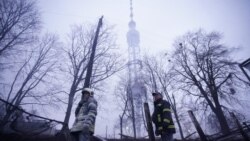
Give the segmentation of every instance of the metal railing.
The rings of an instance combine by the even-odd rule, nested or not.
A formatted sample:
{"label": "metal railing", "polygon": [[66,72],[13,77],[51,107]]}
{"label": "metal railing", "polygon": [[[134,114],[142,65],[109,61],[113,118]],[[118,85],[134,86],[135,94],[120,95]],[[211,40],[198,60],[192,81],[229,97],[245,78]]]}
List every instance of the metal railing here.
{"label": "metal railing", "polygon": [[42,137],[46,136],[47,137],[55,138],[60,134],[69,135],[69,131],[62,131],[64,132],[63,134],[61,130],[64,124],[64,122],[44,117],[30,113],[21,108],[20,106],[18,107],[0,98],[0,132],[1,136],[7,136],[9,135],[14,136],[16,135],[24,137],[29,137],[29,138],[41,136]]}

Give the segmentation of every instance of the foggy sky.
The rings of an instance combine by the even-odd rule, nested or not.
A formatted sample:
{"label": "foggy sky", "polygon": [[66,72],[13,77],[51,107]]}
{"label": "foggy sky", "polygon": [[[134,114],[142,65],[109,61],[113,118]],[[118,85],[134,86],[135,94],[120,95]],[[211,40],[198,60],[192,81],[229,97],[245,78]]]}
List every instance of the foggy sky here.
{"label": "foggy sky", "polygon": [[[207,32],[216,31],[223,33],[223,43],[231,47],[241,47],[242,49],[235,53],[235,56],[240,62],[250,57],[250,5],[250,1],[246,0],[162,0],[134,0],[133,4],[134,12],[134,19],[137,25],[137,29],[140,33],[140,46],[143,53],[155,54],[163,50],[169,50],[175,38],[184,34],[189,31],[193,31],[203,27]],[[118,40],[117,42],[121,50],[127,50],[126,35],[128,30],[129,14],[129,0],[38,0],[42,14],[43,30],[45,32],[59,33],[61,41],[65,41],[65,37],[70,30],[70,25],[85,23],[96,23],[99,17],[104,16],[104,24],[107,22],[112,25],[116,25],[115,30],[117,32]],[[99,128],[95,130],[97,134],[105,136],[106,125],[108,125],[109,130],[109,134],[113,134],[113,121],[119,116],[114,114],[115,106],[114,104],[111,108],[107,107],[103,111],[99,112],[97,122]],[[110,103],[114,102],[114,98],[106,96],[104,107]],[[58,118],[63,119],[64,115]]]}

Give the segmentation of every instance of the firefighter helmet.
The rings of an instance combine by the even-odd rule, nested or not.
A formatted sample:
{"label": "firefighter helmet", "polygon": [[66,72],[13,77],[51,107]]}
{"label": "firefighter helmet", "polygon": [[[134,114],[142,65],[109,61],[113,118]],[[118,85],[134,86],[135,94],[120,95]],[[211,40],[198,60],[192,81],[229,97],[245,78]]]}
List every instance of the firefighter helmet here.
{"label": "firefighter helmet", "polygon": [[84,88],[82,91],[82,93],[83,95],[85,91],[86,92],[90,94],[92,96],[94,93],[92,89],[88,88]]}
{"label": "firefighter helmet", "polygon": [[154,92],[152,92],[152,94],[153,96],[158,95],[163,96],[160,92],[156,91]]}

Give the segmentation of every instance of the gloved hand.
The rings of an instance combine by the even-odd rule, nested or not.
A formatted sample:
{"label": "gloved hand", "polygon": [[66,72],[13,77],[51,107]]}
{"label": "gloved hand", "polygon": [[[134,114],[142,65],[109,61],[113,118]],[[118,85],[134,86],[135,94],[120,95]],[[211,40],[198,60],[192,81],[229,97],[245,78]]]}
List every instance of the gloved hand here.
{"label": "gloved hand", "polygon": [[83,124],[83,127],[82,132],[85,133],[89,133],[89,124]]}

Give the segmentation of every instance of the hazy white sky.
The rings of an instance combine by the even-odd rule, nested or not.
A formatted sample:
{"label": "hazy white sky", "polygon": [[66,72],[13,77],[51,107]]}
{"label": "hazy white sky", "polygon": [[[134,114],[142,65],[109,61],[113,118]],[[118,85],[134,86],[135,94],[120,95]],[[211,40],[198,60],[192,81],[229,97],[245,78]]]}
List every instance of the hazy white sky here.
{"label": "hazy white sky", "polygon": [[[230,46],[241,46],[244,51],[242,51],[243,59],[247,58],[250,51],[250,31],[249,27],[250,23],[250,0],[169,0],[158,0],[154,1],[150,0],[133,0],[134,14],[134,18],[137,24],[137,28],[141,36],[141,45],[142,50],[149,49],[150,52],[156,52],[163,49],[168,48],[172,45],[174,39],[188,31],[192,31],[203,27],[206,31],[218,31],[224,34],[224,42]],[[70,25],[84,23],[96,23],[101,15],[104,15],[104,20],[111,24],[116,25],[115,31],[117,31],[118,39],[118,43],[123,48],[127,48],[126,39],[126,32],[128,31],[129,13],[129,0],[50,0],[39,0],[39,4],[42,12],[42,20],[46,31],[59,33],[63,37],[70,31]]]}
{"label": "hazy white sky", "polygon": [[[242,47],[242,50],[235,52],[237,59],[244,60],[250,57],[250,0],[133,0],[134,15],[134,19],[137,25],[137,29],[140,33],[140,47],[143,52],[154,53],[169,49],[176,37],[182,35],[188,31],[193,31],[202,28],[209,32],[212,31],[217,31],[223,33],[224,38],[223,42],[231,47]],[[104,24],[107,22],[112,25],[116,25],[115,30],[118,36],[118,43],[122,49],[127,49],[126,34],[128,30],[129,14],[129,0],[39,0],[39,8],[41,8],[44,31],[53,32],[58,33],[63,41],[66,35],[70,30],[70,26],[74,24],[89,23],[96,23],[101,15],[104,15]],[[101,113],[101,118],[98,119],[97,124],[101,125],[97,130],[97,134],[105,136],[105,128],[109,123],[109,134],[113,133],[112,127],[113,129],[112,121],[118,118],[118,115],[115,115],[112,108],[111,109],[107,108],[106,115]],[[107,103],[112,102],[113,98],[107,98]]]}

